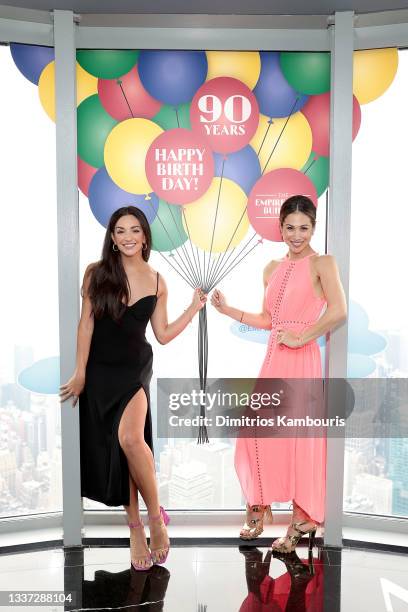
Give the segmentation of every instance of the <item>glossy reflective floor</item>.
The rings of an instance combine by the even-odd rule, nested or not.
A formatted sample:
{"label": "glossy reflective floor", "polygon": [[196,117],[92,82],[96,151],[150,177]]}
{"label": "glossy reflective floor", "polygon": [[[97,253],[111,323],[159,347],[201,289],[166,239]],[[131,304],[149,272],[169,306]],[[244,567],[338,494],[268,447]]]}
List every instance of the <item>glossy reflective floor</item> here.
{"label": "glossy reflective floor", "polygon": [[165,566],[154,566],[149,571],[137,572],[130,566],[128,547],[86,546],[82,549],[65,550],[58,548],[34,552],[4,553],[0,555],[0,576],[1,590],[58,590],[76,593],[76,602],[68,605],[0,607],[5,610],[104,610],[118,610],[148,612],[306,612],[335,611],[354,612],[403,612],[408,610],[408,555],[365,549],[344,548],[340,550],[314,547],[312,563],[308,556],[306,547],[298,546],[297,553],[276,558],[267,547],[222,545],[179,546],[173,545]]}

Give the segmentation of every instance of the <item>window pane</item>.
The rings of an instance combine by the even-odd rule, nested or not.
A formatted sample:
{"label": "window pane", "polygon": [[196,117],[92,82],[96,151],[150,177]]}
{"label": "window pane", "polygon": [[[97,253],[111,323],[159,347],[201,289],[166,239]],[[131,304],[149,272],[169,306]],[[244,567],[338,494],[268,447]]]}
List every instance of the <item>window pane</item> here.
{"label": "window pane", "polygon": [[[395,50],[372,50],[372,67],[377,61],[377,71],[370,75],[367,55],[365,67],[365,81],[362,80],[362,64],[355,64],[355,84],[359,89],[361,98],[369,99],[369,87],[390,84],[383,94],[378,88],[375,99],[362,105],[364,118],[353,148],[353,167],[351,236],[348,375],[352,377],[405,378],[408,373],[408,332],[407,319],[408,297],[405,268],[407,259],[405,231],[408,221],[408,212],[405,193],[406,162],[405,145],[408,135],[405,113],[408,78],[408,53],[404,50],[398,52],[398,69],[395,75]],[[395,439],[375,439],[366,438],[346,440],[344,510],[373,514],[408,517],[408,480],[406,468],[408,457],[408,440],[403,438]],[[383,53],[383,62],[379,65],[380,57]]]}
{"label": "window pane", "polygon": [[[59,379],[58,292],[55,162],[55,126],[43,109],[38,98],[38,86],[23,76],[13,59],[9,47],[0,45],[0,70],[2,85],[0,108],[2,145],[0,151],[1,180],[0,185],[2,239],[0,244],[1,273],[3,292],[0,323],[1,349],[0,374],[1,379],[0,394],[0,515],[4,517],[62,510],[61,483],[61,423],[58,393]],[[33,49],[25,56],[23,44],[15,47],[17,64],[32,77],[39,74],[52,59],[53,50]]]}

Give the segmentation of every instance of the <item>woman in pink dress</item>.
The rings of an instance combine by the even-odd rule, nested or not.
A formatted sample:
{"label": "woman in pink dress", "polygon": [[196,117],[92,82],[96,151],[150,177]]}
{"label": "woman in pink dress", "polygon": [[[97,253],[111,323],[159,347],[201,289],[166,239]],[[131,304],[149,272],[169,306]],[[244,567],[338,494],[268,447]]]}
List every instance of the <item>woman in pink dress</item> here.
{"label": "woman in pink dress", "polygon": [[[322,378],[320,351],[316,339],[330,331],[346,318],[347,310],[345,297],[334,256],[320,255],[309,246],[316,224],[316,207],[307,196],[297,195],[285,200],[280,211],[280,228],[283,240],[289,249],[284,259],[269,262],[263,271],[264,296],[262,312],[258,314],[248,313],[228,305],[222,293],[216,288],[210,301],[219,312],[250,326],[271,330],[266,355],[259,374],[259,378]],[[325,491],[326,437],[258,438],[238,437],[235,451],[235,467],[247,504],[246,522],[240,534],[241,539],[255,539],[263,530],[263,520],[266,513],[271,513],[270,503],[292,500],[293,506],[292,520],[285,536],[274,541],[271,548],[284,553],[292,552],[302,535],[309,534],[309,547],[313,546],[317,525],[324,521]]]}

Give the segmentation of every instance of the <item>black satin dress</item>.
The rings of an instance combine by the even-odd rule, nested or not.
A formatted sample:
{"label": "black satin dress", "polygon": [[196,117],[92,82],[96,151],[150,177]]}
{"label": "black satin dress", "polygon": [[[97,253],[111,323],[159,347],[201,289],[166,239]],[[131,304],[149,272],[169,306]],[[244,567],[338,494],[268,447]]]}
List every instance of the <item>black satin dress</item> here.
{"label": "black satin dress", "polygon": [[152,429],[149,387],[152,375],[152,367],[153,357],[151,345],[147,342],[145,335],[147,325],[156,305],[159,276],[157,272],[156,295],[146,295],[127,308],[119,323],[106,314],[100,319],[94,319],[94,327],[86,369],[85,386],[79,398],[81,486],[81,495],[109,506],[129,505],[129,472],[127,459],[119,443],[118,434],[119,424],[123,411],[135,393],[143,387],[147,400],[147,411],[144,430],[144,439],[153,452]]}

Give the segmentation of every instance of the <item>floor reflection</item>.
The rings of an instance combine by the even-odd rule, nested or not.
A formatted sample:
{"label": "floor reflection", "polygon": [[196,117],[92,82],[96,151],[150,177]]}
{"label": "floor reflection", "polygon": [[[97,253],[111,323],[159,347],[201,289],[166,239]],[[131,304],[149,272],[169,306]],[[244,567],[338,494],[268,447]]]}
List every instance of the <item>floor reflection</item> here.
{"label": "floor reflection", "polygon": [[[62,606],[40,607],[43,612],[77,611],[172,612],[338,612],[385,612],[384,583],[392,595],[394,612],[406,609],[408,597],[408,555],[401,549],[396,552],[344,547],[340,548],[316,546],[309,558],[307,547],[299,545],[294,553],[285,555],[272,551],[266,539],[245,545],[239,541],[229,544],[173,545],[165,566],[154,566],[146,571],[136,571],[130,564],[128,545],[112,545],[102,542],[97,546],[54,548],[35,551],[3,552],[0,556],[0,581],[3,589],[8,589],[12,592],[51,591],[74,595],[76,599]],[[22,606],[20,612],[29,612],[33,606]]]}
{"label": "floor reflection", "polygon": [[[324,599],[324,586],[323,582],[324,574],[324,566],[319,559],[314,559],[310,554],[307,561],[301,560],[295,551],[289,554],[279,554],[269,549],[263,558],[263,551],[255,547],[247,546],[240,546],[239,550],[245,556],[245,573],[248,590],[248,595],[240,607],[240,612],[306,612],[311,611],[318,612],[323,611]],[[270,573],[270,566],[272,557],[277,558],[286,566],[286,572],[277,578],[271,578]]]}
{"label": "floor reflection", "polygon": [[95,570],[95,579],[91,581],[84,580],[82,587],[82,608],[97,608],[101,610],[106,609],[125,607],[130,610],[134,606],[142,606],[143,612],[162,612],[164,608],[164,601],[171,573],[163,566],[155,565],[147,571],[136,571],[132,566],[129,570],[113,573],[103,570]]}

